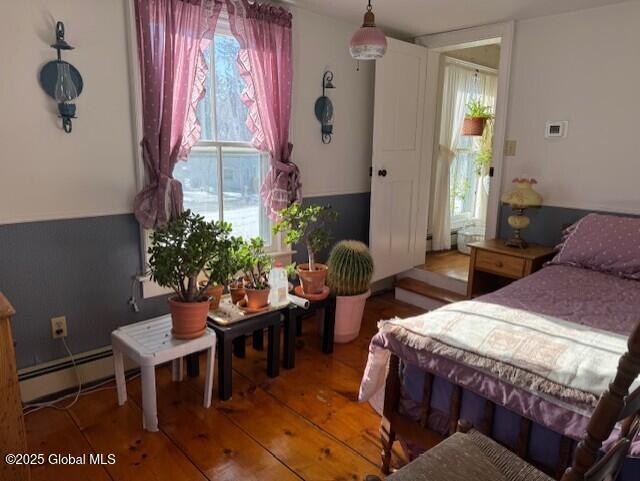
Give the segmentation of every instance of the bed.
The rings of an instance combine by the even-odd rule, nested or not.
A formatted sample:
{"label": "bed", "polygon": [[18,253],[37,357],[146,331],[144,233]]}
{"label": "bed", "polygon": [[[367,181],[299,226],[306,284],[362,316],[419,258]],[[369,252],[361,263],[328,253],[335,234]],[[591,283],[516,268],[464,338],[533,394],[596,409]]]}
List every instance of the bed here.
{"label": "bed", "polygon": [[[453,304],[410,319],[383,321],[370,346],[370,353],[360,392],[360,399],[370,401],[382,414],[383,470],[388,470],[392,444],[397,435],[411,456],[427,449],[455,430],[458,420],[463,419],[558,479],[570,462],[576,441],[582,437],[593,407],[615,372],[618,358],[626,349],[626,338],[640,318],[640,219],[590,214],[566,231],[558,253],[548,266],[493,293],[471,300]],[[636,439],[618,481],[638,480],[640,476],[640,439]]]}

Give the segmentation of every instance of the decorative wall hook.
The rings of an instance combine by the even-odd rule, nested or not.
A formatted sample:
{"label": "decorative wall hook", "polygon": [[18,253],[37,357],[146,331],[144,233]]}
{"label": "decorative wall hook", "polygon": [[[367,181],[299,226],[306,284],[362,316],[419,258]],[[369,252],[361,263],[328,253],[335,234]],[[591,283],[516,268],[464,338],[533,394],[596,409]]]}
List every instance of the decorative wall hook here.
{"label": "decorative wall hook", "polygon": [[333,71],[326,71],[323,76],[322,83],[322,96],[317,99],[315,105],[315,113],[316,117],[321,124],[322,143],[327,144],[331,142],[333,130],[333,105],[331,100],[326,95],[326,89],[336,89],[332,82],[334,77]]}
{"label": "decorative wall hook", "polygon": [[76,106],[72,101],[80,95],[83,89],[83,80],[78,70],[72,65],[62,60],[61,51],[68,51],[74,48],[64,40],[65,30],[63,22],[57,22],[55,30],[56,36],[56,42],[50,46],[57,51],[57,60],[51,61],[45,64],[41,70],[40,75],[40,80],[41,86],[46,93],[57,101],[59,116],[62,120],[62,125],[65,132],[69,134],[72,130],[72,119],[76,118]]}

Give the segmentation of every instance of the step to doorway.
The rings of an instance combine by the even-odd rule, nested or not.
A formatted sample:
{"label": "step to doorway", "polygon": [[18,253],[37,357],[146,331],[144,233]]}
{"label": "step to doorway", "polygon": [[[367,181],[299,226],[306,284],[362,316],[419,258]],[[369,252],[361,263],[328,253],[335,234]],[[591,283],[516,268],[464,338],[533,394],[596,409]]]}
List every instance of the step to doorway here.
{"label": "step to doorway", "polygon": [[395,285],[395,298],[399,300],[422,308],[428,310],[436,309],[444,305],[464,300],[466,296],[443,288],[434,286],[416,279],[405,277],[397,281]]}
{"label": "step to doorway", "polygon": [[438,288],[458,294],[462,296],[466,296],[467,290],[467,282],[456,278],[450,277],[444,274],[429,271],[425,270],[421,267],[417,267],[404,272],[398,275],[396,279],[413,279],[429,285]]}

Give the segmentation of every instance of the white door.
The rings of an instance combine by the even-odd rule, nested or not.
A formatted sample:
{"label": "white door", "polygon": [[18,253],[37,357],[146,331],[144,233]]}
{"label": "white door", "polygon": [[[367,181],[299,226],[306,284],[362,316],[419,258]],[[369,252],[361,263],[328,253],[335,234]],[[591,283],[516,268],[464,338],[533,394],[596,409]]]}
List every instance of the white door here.
{"label": "white door", "polygon": [[426,224],[428,208],[428,176],[430,160],[422,155],[427,55],[427,48],[388,38],[388,49],[386,55],[376,63],[370,225],[370,247],[375,263],[374,281],[408,270],[423,260],[426,247]]}

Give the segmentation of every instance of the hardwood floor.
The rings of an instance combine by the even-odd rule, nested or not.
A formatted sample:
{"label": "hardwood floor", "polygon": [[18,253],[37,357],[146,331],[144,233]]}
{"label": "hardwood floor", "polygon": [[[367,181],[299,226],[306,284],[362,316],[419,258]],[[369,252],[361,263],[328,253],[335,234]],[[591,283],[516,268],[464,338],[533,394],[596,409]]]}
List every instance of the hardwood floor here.
{"label": "hardwood floor", "polygon": [[447,251],[430,252],[426,254],[425,260],[425,264],[419,267],[424,270],[437,273],[449,277],[466,282],[468,281],[469,265],[470,257],[461,253],[456,250],[449,250]]}
{"label": "hardwood floor", "polygon": [[[59,453],[79,455],[85,453],[115,454],[117,463],[110,465],[41,466],[32,469],[32,481],[48,480],[86,481],[209,480],[223,481],[362,480],[368,474],[379,474],[379,417],[369,405],[356,402],[360,380],[367,357],[369,340],[376,331],[377,320],[395,317],[407,317],[421,313],[420,309],[395,301],[389,293],[368,300],[360,337],[352,343],[336,346],[333,355],[322,354],[315,319],[305,319],[303,336],[297,339],[296,369],[281,370],[279,378],[271,379],[266,376],[266,351],[254,351],[248,346],[246,359],[233,359],[233,398],[225,403],[215,399],[211,409],[202,408],[203,378],[188,379],[181,383],[172,383],[168,366],[157,369],[159,432],[150,434],[142,430],[140,383],[138,379],[128,382],[129,401],[122,407],[118,407],[114,388],[82,396],[70,411],[44,410],[26,416],[29,451],[46,454]],[[399,449],[394,455],[393,464],[397,466],[405,462]]]}

